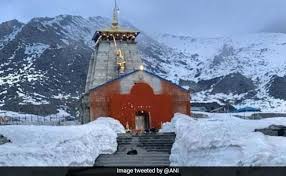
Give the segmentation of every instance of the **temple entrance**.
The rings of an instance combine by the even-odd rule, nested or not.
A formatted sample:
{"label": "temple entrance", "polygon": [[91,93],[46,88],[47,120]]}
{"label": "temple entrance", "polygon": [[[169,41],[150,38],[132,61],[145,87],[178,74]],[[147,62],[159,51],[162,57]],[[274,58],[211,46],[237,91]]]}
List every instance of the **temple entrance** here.
{"label": "temple entrance", "polygon": [[161,127],[161,123],[164,122],[170,121],[173,115],[172,108],[173,110],[172,103],[172,97],[167,94],[155,94],[152,88],[149,84],[142,82],[136,82],[132,87],[128,94],[112,94],[108,103],[108,116],[115,117],[123,124],[129,129],[134,130],[142,131],[148,129],[158,129]]}
{"label": "temple entrance", "polygon": [[137,111],[135,114],[135,129],[138,130],[142,130],[149,129],[150,127],[150,121],[149,112],[145,111],[141,110],[143,111]]}

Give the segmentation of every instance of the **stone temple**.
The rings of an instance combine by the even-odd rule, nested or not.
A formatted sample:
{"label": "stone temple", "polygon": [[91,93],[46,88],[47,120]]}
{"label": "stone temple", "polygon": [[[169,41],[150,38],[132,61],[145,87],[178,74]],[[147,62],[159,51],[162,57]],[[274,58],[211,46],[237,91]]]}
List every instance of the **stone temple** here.
{"label": "stone temple", "polygon": [[116,4],[113,10],[112,25],[108,28],[99,30],[95,32],[93,39],[95,43],[95,49],[90,59],[88,73],[86,82],[85,93],[81,99],[81,111],[80,115],[82,123],[87,123],[94,120],[99,117],[112,117],[119,120],[126,128],[141,130],[153,128],[159,128],[163,122],[170,121],[174,114],[178,112],[190,115],[190,92],[177,85],[154,74],[145,70],[136,45],[136,38],[139,34],[138,31],[121,27],[118,22],[118,8]]}

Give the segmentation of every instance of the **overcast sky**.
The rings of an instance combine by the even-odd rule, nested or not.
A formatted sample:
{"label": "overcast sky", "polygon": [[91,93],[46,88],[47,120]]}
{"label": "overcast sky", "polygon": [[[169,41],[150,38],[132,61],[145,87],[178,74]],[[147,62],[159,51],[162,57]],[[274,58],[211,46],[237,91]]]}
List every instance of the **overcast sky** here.
{"label": "overcast sky", "polygon": [[[274,22],[278,21],[282,21],[286,22],[286,0],[117,0],[120,8],[120,18],[124,18],[139,28],[150,33],[153,32],[185,34],[208,36],[226,35],[238,33],[254,32],[259,31]],[[111,17],[111,13],[114,2],[113,0],[0,0],[0,22],[15,19],[26,22],[34,17],[45,16],[52,17],[61,14],[65,14],[80,15],[85,17],[92,16],[100,16]]]}

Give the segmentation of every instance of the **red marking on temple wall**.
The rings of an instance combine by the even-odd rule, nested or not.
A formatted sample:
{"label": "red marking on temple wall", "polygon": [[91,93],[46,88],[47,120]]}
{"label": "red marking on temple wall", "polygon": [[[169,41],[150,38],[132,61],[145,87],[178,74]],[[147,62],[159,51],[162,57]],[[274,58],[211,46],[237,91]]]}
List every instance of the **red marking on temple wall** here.
{"label": "red marking on temple wall", "polygon": [[143,111],[149,113],[149,128],[160,128],[162,123],[170,121],[174,114],[174,113],[178,112],[190,115],[190,102],[189,93],[166,81],[161,81],[161,94],[154,94],[152,87],[146,83],[142,82],[134,84],[129,94],[120,94],[120,80],[116,80],[92,91],[89,98],[91,103],[90,110],[90,114],[93,120],[98,117],[105,116],[109,116],[119,120],[125,127],[128,122],[129,127],[134,130],[135,126],[135,116],[137,112]]}

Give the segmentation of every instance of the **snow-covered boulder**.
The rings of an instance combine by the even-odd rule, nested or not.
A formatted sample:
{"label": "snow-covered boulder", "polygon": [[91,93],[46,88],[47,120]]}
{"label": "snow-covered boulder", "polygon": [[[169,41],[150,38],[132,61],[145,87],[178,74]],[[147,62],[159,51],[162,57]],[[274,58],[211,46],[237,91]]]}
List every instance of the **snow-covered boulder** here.
{"label": "snow-covered boulder", "polygon": [[209,114],[210,118],[198,119],[195,120],[188,116],[176,113],[171,122],[164,125],[161,131],[174,131],[176,134],[176,139],[172,149],[170,159],[171,165],[178,166],[286,166],[286,137],[267,136],[259,132],[254,132],[255,129],[267,127],[272,124],[281,125],[286,125],[286,118],[284,117],[256,120],[247,120],[234,117],[233,114]]}
{"label": "snow-covered boulder", "polygon": [[120,123],[120,122],[111,118],[100,118],[97,120],[84,125],[72,126],[23,126],[19,125],[15,126],[0,126],[0,133],[12,140],[12,143],[7,143],[3,145],[0,145],[0,165],[3,166],[92,166],[96,158],[101,154],[110,154],[116,151],[117,147],[117,133],[124,133],[124,128]]}

